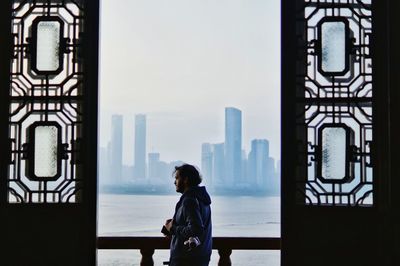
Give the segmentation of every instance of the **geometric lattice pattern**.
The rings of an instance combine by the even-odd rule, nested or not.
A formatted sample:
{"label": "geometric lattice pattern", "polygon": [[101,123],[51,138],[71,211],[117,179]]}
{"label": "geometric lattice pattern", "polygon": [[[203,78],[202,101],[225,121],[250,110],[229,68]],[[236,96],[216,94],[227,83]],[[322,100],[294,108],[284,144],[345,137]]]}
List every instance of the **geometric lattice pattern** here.
{"label": "geometric lattice pattern", "polygon": [[[298,49],[297,82],[297,108],[298,164],[296,177],[297,183],[297,200],[299,204],[335,206],[373,206],[373,175],[371,159],[372,128],[372,101],[373,93],[372,82],[371,37],[372,25],[371,0],[304,0],[298,5],[297,22]],[[325,142],[321,135],[325,133]]]}
{"label": "geometric lattice pattern", "polygon": [[[11,79],[9,117],[10,160],[8,175],[8,203],[56,203],[79,202],[81,198],[83,182],[79,173],[82,166],[80,159],[80,144],[82,121],[83,65],[82,46],[84,15],[83,1],[74,0],[64,1],[14,1],[12,13],[12,32],[14,41],[13,54],[11,65]],[[55,148],[45,140],[39,139],[33,140],[32,137],[52,136],[54,129],[59,129],[61,137],[51,137],[57,142]],[[46,127],[38,128],[36,135],[28,133],[32,124],[39,124],[49,125],[46,134]],[[42,160],[48,160],[50,166],[57,166],[56,170],[40,170],[47,165]],[[39,176],[32,178],[29,173],[28,169],[35,169]],[[32,152],[34,141],[42,151]],[[57,153],[57,156],[50,154],[43,154],[43,152]],[[46,173],[50,173],[53,178],[47,178]],[[50,160],[59,160],[54,163]]]}

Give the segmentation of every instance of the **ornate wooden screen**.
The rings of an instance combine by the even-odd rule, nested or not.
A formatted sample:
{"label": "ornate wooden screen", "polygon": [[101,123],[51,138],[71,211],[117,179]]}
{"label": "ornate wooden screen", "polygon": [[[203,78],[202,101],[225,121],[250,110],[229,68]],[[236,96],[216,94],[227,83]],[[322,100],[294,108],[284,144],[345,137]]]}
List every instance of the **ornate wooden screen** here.
{"label": "ornate wooden screen", "polygon": [[297,24],[298,48],[296,98],[297,128],[296,132],[298,141],[297,200],[298,204],[340,206],[373,206],[373,176],[371,156],[373,121],[372,102],[373,98],[371,46],[372,18],[371,0],[306,0],[298,2],[296,14]]}
{"label": "ornate wooden screen", "polygon": [[0,75],[2,75],[0,135],[2,151],[0,163],[1,174],[0,187],[0,211],[2,215],[0,222],[0,232],[5,248],[2,260],[3,265],[95,265],[96,259],[97,144],[97,101],[99,6],[99,0],[5,0],[0,2],[1,23],[0,30],[2,53],[0,63]]}
{"label": "ornate wooden screen", "polygon": [[14,44],[11,66],[11,73],[9,134],[11,147],[11,158],[8,175],[8,201],[18,203],[41,203],[79,202],[83,183],[78,173],[81,163],[79,159],[82,117],[82,95],[84,91],[83,80],[85,73],[83,63],[85,59],[82,49],[83,28],[85,16],[84,12],[83,1],[14,1],[12,8],[12,33]]}

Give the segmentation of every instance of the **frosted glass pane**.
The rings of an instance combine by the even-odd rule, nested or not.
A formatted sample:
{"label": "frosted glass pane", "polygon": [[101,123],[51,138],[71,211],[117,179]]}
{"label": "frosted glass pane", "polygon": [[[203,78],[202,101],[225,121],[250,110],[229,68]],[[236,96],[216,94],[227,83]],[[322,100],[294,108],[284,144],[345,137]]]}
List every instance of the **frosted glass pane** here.
{"label": "frosted glass pane", "polygon": [[326,179],[343,179],[346,174],[346,132],[344,128],[333,128],[323,128],[322,135],[322,177]]}
{"label": "frosted glass pane", "polygon": [[341,22],[325,22],[321,25],[322,37],[322,70],[326,72],[340,72],[345,70],[345,58],[346,54],[345,43],[346,36],[345,35],[345,23]]}
{"label": "frosted glass pane", "polygon": [[40,71],[54,71],[58,69],[60,64],[59,60],[60,36],[60,23],[57,21],[42,21],[38,23],[37,34],[37,49],[36,68]]}
{"label": "frosted glass pane", "polygon": [[57,164],[58,136],[58,131],[57,127],[53,126],[39,126],[35,128],[34,166],[34,172],[35,176],[40,177],[54,177],[57,173]]}

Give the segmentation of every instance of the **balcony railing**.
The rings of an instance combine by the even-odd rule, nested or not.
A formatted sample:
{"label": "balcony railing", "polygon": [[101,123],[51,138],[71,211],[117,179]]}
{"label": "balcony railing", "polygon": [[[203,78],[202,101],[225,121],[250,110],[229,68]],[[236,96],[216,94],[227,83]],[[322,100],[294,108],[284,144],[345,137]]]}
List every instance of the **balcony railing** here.
{"label": "balcony railing", "polygon": [[[98,249],[132,249],[139,250],[142,256],[140,264],[142,266],[153,266],[154,262],[152,257],[156,249],[169,249],[169,240],[163,237],[98,237],[97,244]],[[232,250],[280,250],[281,246],[281,238],[266,238],[244,237],[213,237],[213,249],[218,250],[219,258],[218,266],[228,266],[232,265],[230,257]]]}

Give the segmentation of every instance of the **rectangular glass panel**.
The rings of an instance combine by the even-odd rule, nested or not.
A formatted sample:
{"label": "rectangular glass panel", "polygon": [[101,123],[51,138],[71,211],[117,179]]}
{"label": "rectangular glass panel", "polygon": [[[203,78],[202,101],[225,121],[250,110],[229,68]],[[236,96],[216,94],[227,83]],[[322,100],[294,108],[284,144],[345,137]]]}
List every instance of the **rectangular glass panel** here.
{"label": "rectangular glass panel", "polygon": [[346,129],[342,128],[329,127],[322,130],[322,177],[326,179],[332,179],[339,180],[344,178],[346,174]]}
{"label": "rectangular glass panel", "polygon": [[34,158],[34,172],[35,176],[40,177],[54,177],[57,173],[57,162],[58,140],[58,131],[57,127],[53,126],[39,126],[35,128],[35,135]]}
{"label": "rectangular glass panel", "polygon": [[60,42],[60,23],[57,21],[40,21],[37,26],[37,43],[36,45],[37,49],[36,68],[40,71],[56,71],[59,67],[60,62],[59,58]]}
{"label": "rectangular glass panel", "polygon": [[322,53],[322,70],[326,72],[340,72],[345,70],[345,58],[346,54],[345,43],[346,35],[345,27],[345,23],[341,22],[325,22],[321,25],[322,37],[321,47]]}

